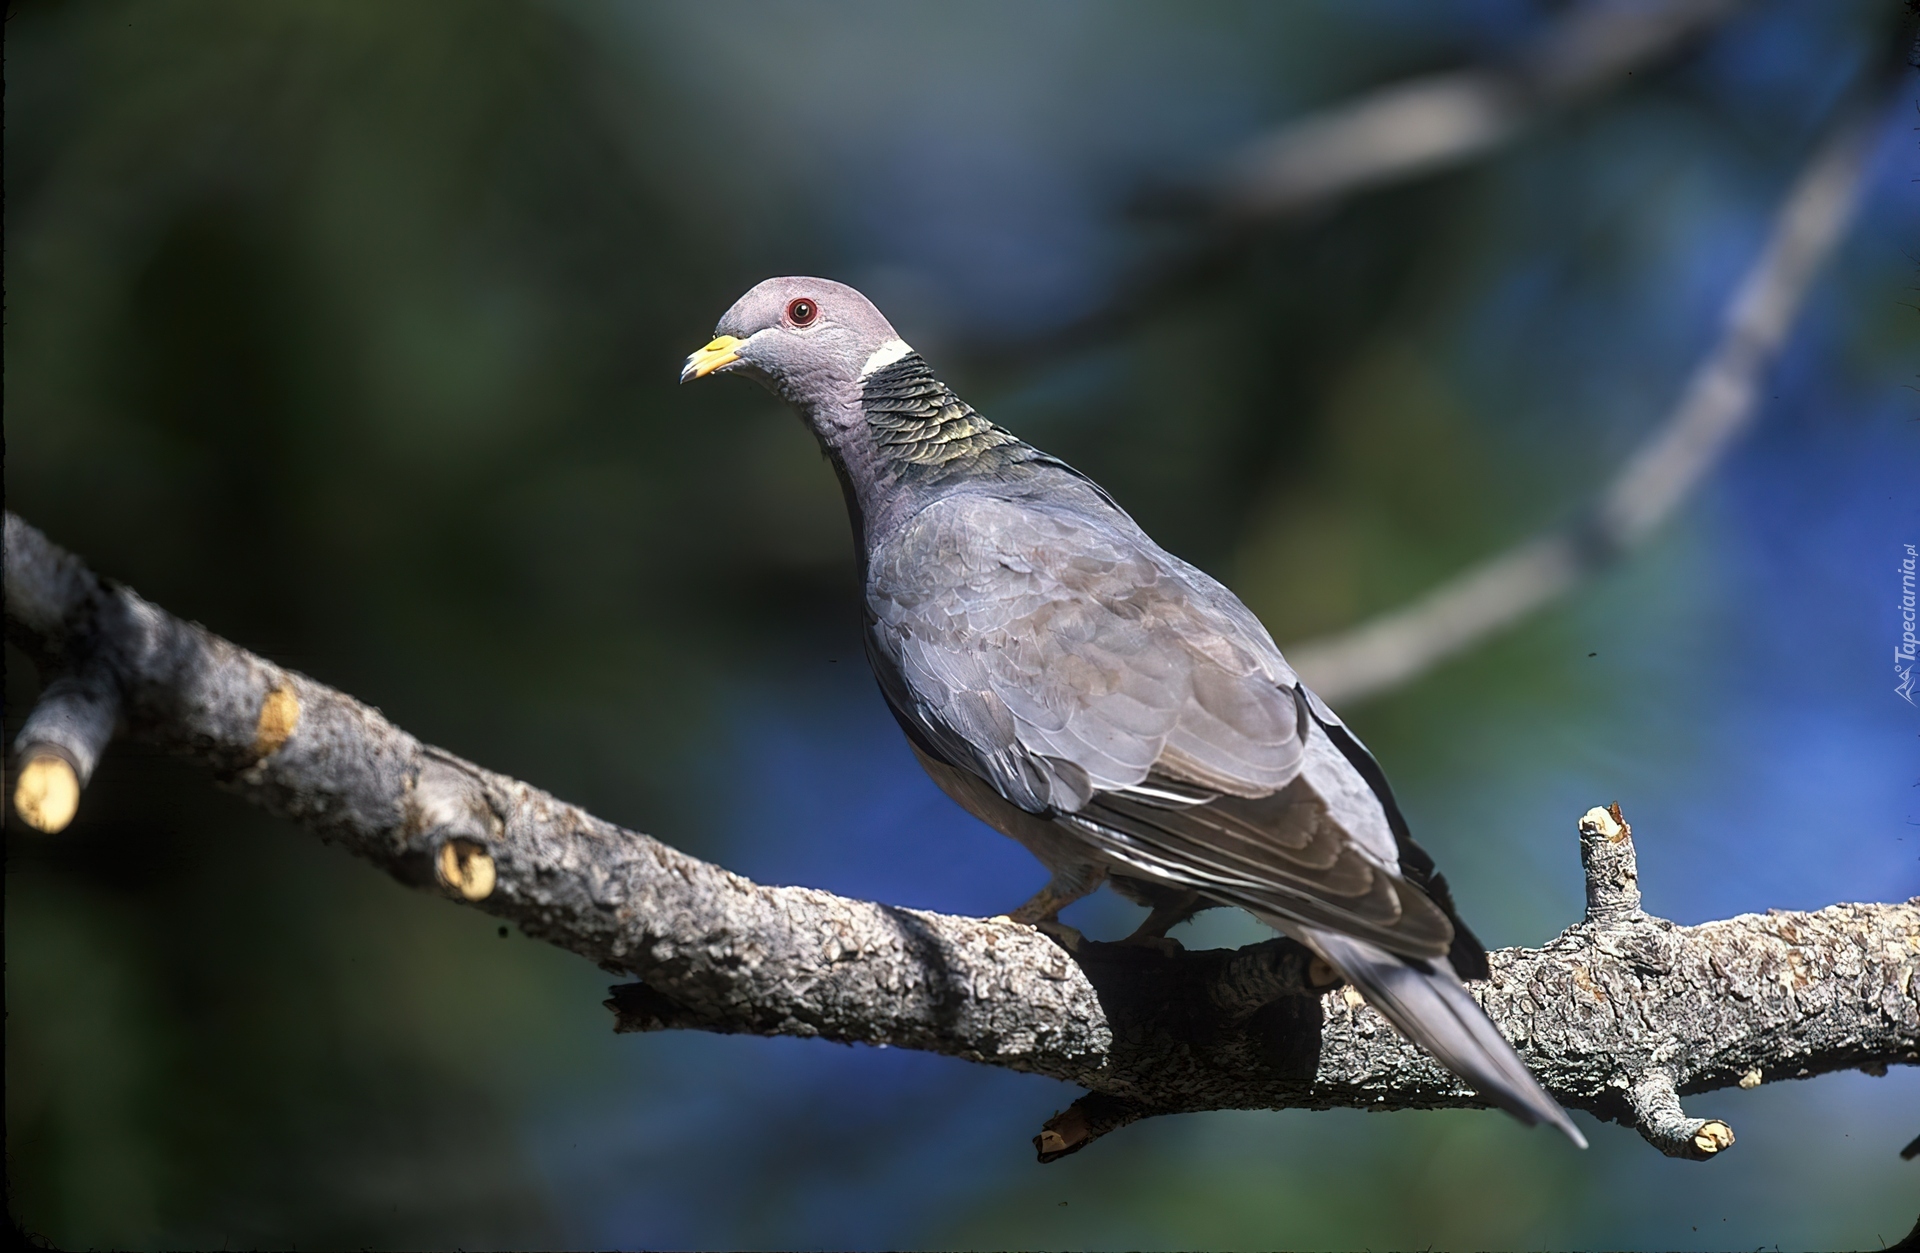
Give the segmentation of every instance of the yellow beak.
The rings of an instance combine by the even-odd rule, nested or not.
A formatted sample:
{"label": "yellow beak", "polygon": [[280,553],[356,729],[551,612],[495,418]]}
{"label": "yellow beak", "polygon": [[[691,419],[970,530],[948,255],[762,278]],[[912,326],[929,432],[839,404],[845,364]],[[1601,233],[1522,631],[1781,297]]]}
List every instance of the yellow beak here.
{"label": "yellow beak", "polygon": [[732,336],[721,335],[688,357],[680,377],[681,383],[703,377],[739,360],[738,348],[744,341]]}

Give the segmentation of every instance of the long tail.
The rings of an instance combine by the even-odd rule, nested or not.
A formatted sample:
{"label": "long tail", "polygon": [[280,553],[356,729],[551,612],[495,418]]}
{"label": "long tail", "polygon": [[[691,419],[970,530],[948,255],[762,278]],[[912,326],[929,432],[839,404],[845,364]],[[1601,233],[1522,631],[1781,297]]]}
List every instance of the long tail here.
{"label": "long tail", "polygon": [[1319,953],[1404,1035],[1416,1042],[1484,1096],[1529,1126],[1545,1122],[1561,1130],[1578,1148],[1588,1144],[1561,1107],[1539,1085],[1514,1050],[1475,1001],[1444,958],[1422,963],[1412,962],[1371,943],[1322,929],[1289,922],[1282,928]]}

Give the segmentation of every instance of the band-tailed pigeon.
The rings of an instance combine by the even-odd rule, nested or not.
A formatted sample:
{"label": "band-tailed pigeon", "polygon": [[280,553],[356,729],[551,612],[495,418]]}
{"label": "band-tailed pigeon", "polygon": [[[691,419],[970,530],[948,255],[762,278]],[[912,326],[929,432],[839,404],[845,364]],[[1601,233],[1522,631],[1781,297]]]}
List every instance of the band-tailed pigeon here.
{"label": "band-tailed pigeon", "polygon": [[1565,1112],[1545,1094],[1460,980],[1487,977],[1487,955],[1457,916],[1445,881],[1412,838],[1378,764],[1354,734],[1298,679],[1258,619],[1222,584],[1158,547],[1097,483],[987,421],[947,388],[860,292],[830,280],[790,276],[760,282],[721,317],[713,341],[687,359],[682,381],[737,370],[763,382],[799,409],[841,480],[857,537],[869,660],[891,709],[933,781],[970,812],[1031,850],[1052,872],[1051,882],[1012,916],[1041,924],[1105,881],[1154,910],[1137,935],[1151,938],[1206,905],[1237,905],[1316,952],[1395,1025],[1482,1094],[1528,1124],[1548,1122],[1585,1147]]}

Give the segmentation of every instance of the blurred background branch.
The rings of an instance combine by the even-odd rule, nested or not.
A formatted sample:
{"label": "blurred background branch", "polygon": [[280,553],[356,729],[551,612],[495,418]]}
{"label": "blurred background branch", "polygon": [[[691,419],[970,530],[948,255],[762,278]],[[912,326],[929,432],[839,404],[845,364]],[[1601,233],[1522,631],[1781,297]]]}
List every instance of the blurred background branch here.
{"label": "blurred background branch", "polygon": [[1872,139],[1885,113],[1878,102],[1848,111],[1816,149],[1775,215],[1771,234],[1729,302],[1720,336],[1693,372],[1675,405],[1575,523],[1529,539],[1476,565],[1404,606],[1329,638],[1309,640],[1287,650],[1298,671],[1327,701],[1359,701],[1390,691],[1512,626],[1634,550],[1685,501],[1755,418],[1765,374],[1773,367],[1818,270],[1842,240],[1857,203]]}
{"label": "blurred background branch", "polygon": [[1483,159],[1566,109],[1620,87],[1629,76],[1685,54],[1749,2],[1743,0],[1579,0],[1537,34],[1486,65],[1394,80],[1281,124],[1239,144],[1198,177],[1150,179],[1131,196],[1136,219],[1175,226],[1175,234],[1107,302],[1050,333],[1044,340],[1003,346],[996,356],[1026,362],[1065,347],[1096,347],[1150,313],[1162,300],[1207,284],[1245,250],[1259,228],[1321,220],[1351,197]]}
{"label": "blurred background branch", "polygon": [[1352,194],[1481,157],[1556,111],[1603,92],[1634,72],[1675,54],[1736,13],[1745,0],[1584,0],[1513,55],[1507,65],[1460,70],[1392,83],[1281,126],[1242,145],[1202,187],[1203,200],[1220,221],[1233,226],[1302,212]]}

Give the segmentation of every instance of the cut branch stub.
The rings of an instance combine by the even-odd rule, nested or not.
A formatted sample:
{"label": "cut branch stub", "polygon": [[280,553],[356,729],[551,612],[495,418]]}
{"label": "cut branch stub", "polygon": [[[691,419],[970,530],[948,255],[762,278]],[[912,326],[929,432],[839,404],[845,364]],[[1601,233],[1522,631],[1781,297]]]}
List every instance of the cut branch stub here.
{"label": "cut branch stub", "polygon": [[1645,1074],[1629,1091],[1629,1100],[1638,1130],[1647,1141],[1667,1156],[1702,1162],[1714,1157],[1736,1142],[1732,1128],[1722,1120],[1690,1118],[1681,1107],[1673,1076],[1662,1069]]}
{"label": "cut branch stub", "polygon": [[488,805],[485,788],[474,786],[481,780],[470,765],[451,755],[427,747],[415,784],[410,822],[420,830],[432,854],[435,878],[444,888],[470,903],[487,899],[493,892],[499,876],[490,847],[501,836],[501,819]]}
{"label": "cut branch stub", "polygon": [[[1632,830],[1617,803],[1590,809],[1579,822],[1581,857],[1586,883],[1586,925],[1611,938],[1602,945],[1624,953],[1623,942],[1636,951],[1635,960],[1651,969],[1670,964],[1645,942],[1670,924],[1649,917],[1642,908]],[[1704,1162],[1734,1144],[1732,1128],[1721,1120],[1690,1118],[1681,1107],[1674,1073],[1656,1061],[1633,1078],[1627,1090],[1628,1113],[1641,1136],[1667,1156]],[[1580,971],[1575,977],[1591,986],[1597,999],[1608,995]]]}
{"label": "cut branch stub", "polygon": [[437,870],[441,882],[467,901],[478,901],[490,896],[498,879],[494,861],[480,845],[468,840],[455,838],[442,843],[437,860]]}
{"label": "cut branch stub", "polygon": [[1606,808],[1595,807],[1582,816],[1579,826],[1582,864],[1586,879],[1587,921],[1603,925],[1632,921],[1643,916],[1632,832],[1616,803]]}
{"label": "cut branch stub", "polygon": [[1039,1163],[1045,1164],[1074,1153],[1104,1135],[1148,1116],[1154,1111],[1124,1099],[1103,1093],[1093,1092],[1079,1098],[1066,1110],[1056,1114],[1045,1123],[1041,1132],[1033,1139]]}
{"label": "cut branch stub", "polygon": [[302,712],[298,697],[292,685],[284,682],[269,690],[262,702],[257,720],[253,749],[256,757],[264,760],[284,746],[298,728]]}
{"label": "cut branch stub", "polygon": [[96,663],[83,666],[77,674],[62,676],[49,683],[12,746],[17,765],[13,801],[16,811],[31,828],[50,834],[63,830],[75,817],[80,797],[114,732],[121,704],[118,689],[105,667]]}

